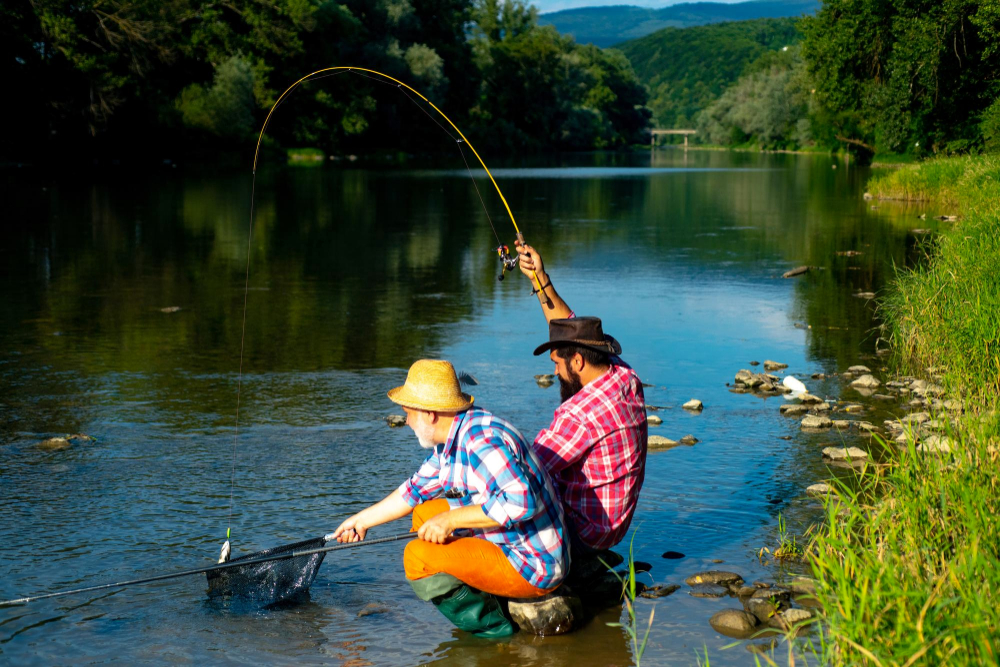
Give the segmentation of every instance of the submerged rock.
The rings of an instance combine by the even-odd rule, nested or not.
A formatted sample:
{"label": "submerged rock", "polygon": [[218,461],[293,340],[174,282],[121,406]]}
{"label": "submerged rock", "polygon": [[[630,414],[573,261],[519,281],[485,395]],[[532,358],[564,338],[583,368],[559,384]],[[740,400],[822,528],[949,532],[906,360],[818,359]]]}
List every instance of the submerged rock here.
{"label": "submerged rock", "polygon": [[714,584],[696,584],[690,587],[689,596],[700,598],[719,598],[723,597],[729,593],[729,589],[725,586]]}
{"label": "submerged rock", "polygon": [[406,417],[401,415],[388,415],[385,419],[389,426],[394,428],[398,427],[402,427],[406,425]]}
{"label": "submerged rock", "polygon": [[680,589],[680,586],[676,584],[655,585],[644,590],[640,595],[644,598],[649,598],[653,599],[668,596]]}
{"label": "submerged rock", "polygon": [[874,389],[880,386],[881,382],[869,374],[865,374],[853,381],[851,385],[856,388],[869,389]]}
{"label": "submerged rock", "polygon": [[688,446],[694,445],[700,442],[697,438],[689,434],[684,436],[680,439],[680,443],[686,445],[690,445]]}
{"label": "submerged rock", "polygon": [[66,439],[72,442],[95,442],[98,440],[96,438],[85,434],[76,434],[67,436]]}
{"label": "submerged rock", "polygon": [[824,429],[832,427],[832,421],[827,417],[819,415],[808,415],[803,418],[800,424],[801,428],[806,429]]}
{"label": "submerged rock", "polygon": [[759,624],[758,620],[754,615],[742,610],[726,609],[715,613],[709,620],[711,627],[721,634],[735,638],[744,638],[750,636]]}
{"label": "submerged rock", "polygon": [[766,371],[773,371],[788,368],[788,364],[783,363],[770,360],[764,360],[764,367]]}
{"label": "submerged rock", "polygon": [[732,572],[715,570],[710,570],[697,573],[685,579],[685,583],[690,586],[702,584],[715,584],[724,586],[737,585],[742,585],[744,580],[740,575]]}
{"label": "submerged rock", "polygon": [[810,271],[811,267],[809,266],[800,266],[785,272],[782,274],[782,278],[789,278],[797,276],[802,275]]}
{"label": "submerged rock", "polygon": [[868,453],[856,447],[827,447],[822,450],[823,457],[835,461],[856,460],[864,460],[868,458]]}
{"label": "submerged rock", "polygon": [[582,604],[579,598],[562,594],[551,593],[539,598],[519,599],[510,599],[508,607],[511,617],[521,629],[539,636],[548,636],[562,634],[571,631],[576,620],[582,618]]}
{"label": "submerged rock", "polygon": [[683,409],[696,412],[700,412],[704,408],[702,401],[696,399],[692,399],[682,405]]}
{"label": "submerged rock", "polygon": [[69,440],[63,437],[56,437],[50,438],[38,443],[38,448],[48,451],[56,451],[68,448],[72,445]]}

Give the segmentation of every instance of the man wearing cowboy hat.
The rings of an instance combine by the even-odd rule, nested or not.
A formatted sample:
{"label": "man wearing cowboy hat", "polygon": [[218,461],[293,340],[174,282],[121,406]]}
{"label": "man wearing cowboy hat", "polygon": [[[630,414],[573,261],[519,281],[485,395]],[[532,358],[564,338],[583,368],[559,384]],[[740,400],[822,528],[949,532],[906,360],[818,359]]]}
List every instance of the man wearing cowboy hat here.
{"label": "man wearing cowboy hat", "polygon": [[405,384],[388,392],[388,397],[405,409],[408,426],[414,431],[421,446],[432,451],[417,472],[384,499],[345,520],[332,535],[341,543],[363,540],[369,528],[412,514],[412,524],[420,539],[409,542],[404,553],[404,572],[419,598],[430,601],[459,628],[481,636],[500,637],[515,631],[496,596],[527,599],[547,594],[560,584],[568,569],[568,549],[565,543],[562,511],[553,484],[525,439],[511,424],[472,404],[474,398],[461,392],[453,366],[447,361],[419,360],[410,367]]}
{"label": "man wearing cowboy hat", "polygon": [[648,437],[643,389],[637,374],[620,359],[621,345],[612,337],[603,333],[601,320],[595,317],[577,317],[557,293],[544,269],[541,255],[531,246],[517,244],[521,271],[531,279],[533,271],[537,276],[541,290],[532,290],[538,297],[549,325],[549,340],[534,351],[536,356],[548,350],[560,383],[562,403],[556,410],[551,425],[538,434],[533,446],[560,494],[573,547],[574,568],[589,556],[618,544],[625,536],[632,520],[643,481]]}

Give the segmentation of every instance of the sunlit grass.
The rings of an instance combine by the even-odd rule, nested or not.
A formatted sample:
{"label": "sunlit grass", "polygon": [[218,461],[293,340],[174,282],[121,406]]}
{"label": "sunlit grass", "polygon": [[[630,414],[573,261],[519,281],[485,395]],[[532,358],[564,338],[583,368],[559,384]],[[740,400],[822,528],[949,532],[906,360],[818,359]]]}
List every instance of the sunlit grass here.
{"label": "sunlit grass", "polygon": [[1000,656],[1000,425],[997,414],[1000,386],[1000,159],[991,156],[934,160],[873,179],[868,190],[877,197],[930,200],[956,207],[963,218],[927,249],[930,256],[925,267],[900,273],[880,307],[901,369],[921,375],[929,365],[943,369],[950,398],[961,398],[967,410],[950,436],[955,441],[951,454],[935,455],[920,453],[912,440],[887,469],[867,468],[856,491],[845,485],[826,503],[827,521],[809,547],[818,584],[817,597],[825,609],[824,662],[848,665],[996,665]]}

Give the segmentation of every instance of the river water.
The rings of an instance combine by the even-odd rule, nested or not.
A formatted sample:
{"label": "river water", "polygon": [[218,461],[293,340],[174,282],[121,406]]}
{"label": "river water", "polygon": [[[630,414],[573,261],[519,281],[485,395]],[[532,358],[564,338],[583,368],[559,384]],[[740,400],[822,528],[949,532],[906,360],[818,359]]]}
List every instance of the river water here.
{"label": "river water", "polygon": [[[818,455],[822,445],[851,437],[800,434],[797,421],[777,416],[781,400],[729,393],[726,383],[752,360],[778,359],[820,394],[837,396],[841,382],[809,380],[811,373],[836,373],[855,363],[879,364],[873,304],[854,293],[882,289],[894,269],[918,258],[915,210],[873,208],[860,197],[869,172],[829,157],[661,151],[654,154],[586,155],[496,169],[496,176],[528,240],[542,250],[555,285],[578,314],[598,314],[648,387],[645,395],[664,422],[649,433],[676,438],[693,433],[700,443],[650,455],[635,525],[635,558],[654,565],[646,581],[673,584],[704,568],[732,569],[748,580],[782,578],[799,569],[758,562],[756,551],[775,544],[779,514],[797,535],[820,518],[820,507],[803,489],[831,474]],[[0,599],[210,564],[224,539],[229,515],[250,186],[249,173],[217,174],[165,168],[152,174],[106,173],[88,179],[46,180],[9,174],[1,189],[8,212],[0,259]],[[548,335],[540,309],[520,273],[499,283],[494,237],[464,164],[433,169],[287,168],[261,171],[257,184],[256,226],[252,235],[241,411],[232,520],[235,554],[324,534],[351,513],[386,495],[414,470],[424,455],[409,429],[389,429],[382,418],[398,411],[385,396],[416,358],[445,358],[479,379],[475,399],[532,435],[547,424],[558,403],[558,387],[539,388],[532,376],[553,371],[547,358],[530,354]],[[582,630],[560,637],[481,641],[453,629],[431,606],[415,599],[401,572],[401,545],[390,544],[329,555],[306,603],[259,613],[238,612],[207,600],[203,577],[0,609],[0,661],[21,664],[116,662],[565,665],[626,665],[634,659],[616,608],[598,615]],[[712,632],[707,618],[737,601],[693,598],[683,588],[668,598],[639,601],[640,619],[655,615],[645,660],[649,664],[691,664],[707,652],[713,666],[754,664],[744,645]],[[512,245],[513,229],[487,179],[475,179],[503,240]],[[98,440],[54,452],[37,446],[44,438],[82,432]],[[821,268],[785,281],[780,273],[803,263]],[[704,401],[704,413],[690,415],[679,406],[692,397]]]}

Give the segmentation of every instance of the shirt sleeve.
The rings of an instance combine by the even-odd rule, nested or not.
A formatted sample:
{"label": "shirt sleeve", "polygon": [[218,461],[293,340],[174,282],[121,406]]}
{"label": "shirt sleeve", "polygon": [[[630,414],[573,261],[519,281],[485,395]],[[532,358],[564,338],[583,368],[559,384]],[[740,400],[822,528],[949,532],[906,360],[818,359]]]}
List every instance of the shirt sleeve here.
{"label": "shirt sleeve", "polygon": [[412,507],[437,497],[444,489],[439,477],[441,467],[439,453],[435,450],[431,453],[418,470],[405,482],[398,489],[406,503]]}
{"label": "shirt sleeve", "polygon": [[542,509],[538,503],[523,466],[515,457],[510,449],[499,434],[492,433],[485,442],[479,444],[470,460],[471,465],[470,480],[486,497],[482,507],[485,514],[503,527],[508,527],[530,519],[537,515]]}
{"label": "shirt sleeve", "polygon": [[586,427],[571,417],[563,413],[558,416],[551,426],[542,430],[535,439],[533,448],[545,468],[550,474],[555,473],[571,465],[580,459],[586,452],[586,446],[589,440]]}

